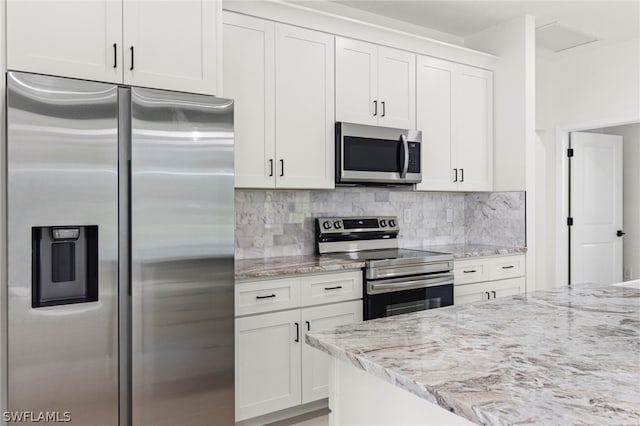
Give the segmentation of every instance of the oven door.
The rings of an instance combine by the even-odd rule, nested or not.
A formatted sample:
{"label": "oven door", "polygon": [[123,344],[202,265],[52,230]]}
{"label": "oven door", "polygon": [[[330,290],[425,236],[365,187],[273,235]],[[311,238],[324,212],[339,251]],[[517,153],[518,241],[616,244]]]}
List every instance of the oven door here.
{"label": "oven door", "polygon": [[416,311],[436,308],[453,305],[454,299],[453,290],[453,274],[441,274],[367,281],[366,286],[364,313],[365,320],[397,315]]}
{"label": "oven door", "polygon": [[408,184],[421,182],[420,152],[421,132],[342,123],[337,123],[336,136],[336,172],[337,170],[336,183],[375,183]]}

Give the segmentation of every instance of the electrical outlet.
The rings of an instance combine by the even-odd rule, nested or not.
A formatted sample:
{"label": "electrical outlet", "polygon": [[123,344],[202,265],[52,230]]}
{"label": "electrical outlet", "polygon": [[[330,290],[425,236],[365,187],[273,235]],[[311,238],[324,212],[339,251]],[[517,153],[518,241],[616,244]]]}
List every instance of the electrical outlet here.
{"label": "electrical outlet", "polygon": [[623,279],[626,280],[631,280],[632,274],[632,268],[629,267],[624,269],[624,275]]}
{"label": "electrical outlet", "polygon": [[404,209],[404,224],[412,222],[411,221],[411,209]]}
{"label": "electrical outlet", "polygon": [[454,219],[454,213],[453,209],[447,209],[446,212],[446,219],[447,223],[452,223]]}

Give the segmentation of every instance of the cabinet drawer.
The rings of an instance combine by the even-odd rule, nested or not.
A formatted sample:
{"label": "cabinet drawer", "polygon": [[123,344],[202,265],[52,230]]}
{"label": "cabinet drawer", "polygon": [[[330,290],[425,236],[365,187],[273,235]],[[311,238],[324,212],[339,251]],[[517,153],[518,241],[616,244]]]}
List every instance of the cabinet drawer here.
{"label": "cabinet drawer", "polygon": [[525,259],[524,255],[518,255],[516,256],[508,256],[491,259],[489,270],[489,279],[494,280],[510,278],[524,276],[525,272]]}
{"label": "cabinet drawer", "polygon": [[362,271],[358,270],[357,271],[341,273],[319,275],[317,276],[302,277],[301,292],[301,302],[302,306],[308,306],[350,300],[362,298],[362,292],[363,278]]}
{"label": "cabinet drawer", "polygon": [[489,279],[487,260],[466,260],[464,261],[454,261],[454,281],[455,285],[472,283],[486,281]]}
{"label": "cabinet drawer", "polygon": [[285,309],[298,308],[300,304],[300,278],[290,278],[275,280],[248,282],[236,284],[235,289],[235,315],[239,316]]}

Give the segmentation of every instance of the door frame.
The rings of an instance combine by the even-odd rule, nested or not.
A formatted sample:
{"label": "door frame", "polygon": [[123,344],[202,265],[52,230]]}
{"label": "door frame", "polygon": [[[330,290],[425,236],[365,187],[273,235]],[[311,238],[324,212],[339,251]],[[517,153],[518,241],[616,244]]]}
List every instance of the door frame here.
{"label": "door frame", "polygon": [[569,147],[569,133],[576,132],[640,123],[638,117],[615,121],[596,121],[556,126],[555,131],[556,168],[555,177],[556,189],[555,193],[556,201],[555,213],[556,221],[556,239],[555,243],[556,249],[556,269],[555,273],[556,287],[569,285],[569,228],[566,223],[569,215],[569,183],[570,179],[569,170],[569,159],[566,152]]}

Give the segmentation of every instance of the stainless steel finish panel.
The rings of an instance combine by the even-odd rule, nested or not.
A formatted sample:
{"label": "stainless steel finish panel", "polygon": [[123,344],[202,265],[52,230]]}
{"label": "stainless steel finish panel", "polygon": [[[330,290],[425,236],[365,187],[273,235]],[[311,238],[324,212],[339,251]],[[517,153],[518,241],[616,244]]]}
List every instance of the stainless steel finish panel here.
{"label": "stainless steel finish panel", "polygon": [[133,425],[225,425],[234,423],[234,290],[234,216],[233,101],[210,97],[132,88],[132,413]]}
{"label": "stainless steel finish panel", "polygon": [[419,276],[414,276],[397,279],[370,281],[367,282],[367,294],[377,294],[414,289],[420,288],[424,288],[448,284],[453,285],[454,281],[454,275],[448,273],[446,274],[438,274]]}
{"label": "stainless steel finish panel", "polygon": [[[421,183],[422,179],[422,173],[406,173],[362,171],[345,170],[344,165],[344,137],[357,137],[377,139],[397,140],[405,145],[405,152],[408,152],[408,142],[422,143],[422,131],[418,130],[390,128],[341,122],[343,123],[338,123],[340,127],[339,133],[340,135],[339,145],[336,150],[340,153],[339,175],[340,173],[340,183],[376,183],[403,184]],[[404,167],[408,167],[408,157],[406,157],[407,163]]]}
{"label": "stainless steel finish panel", "polygon": [[[117,115],[117,87],[112,85],[37,75],[9,72],[7,76],[8,272],[8,410],[13,411],[48,411],[69,412],[74,425],[114,425],[118,423],[118,356],[117,275],[118,248]],[[31,227],[52,225],[99,225],[99,301],[31,309]]]}
{"label": "stainless steel finish panel", "polygon": [[[382,231],[387,232],[393,231],[397,234],[399,231],[397,216],[377,216],[373,217],[322,217],[316,218],[321,234],[352,234],[362,232]],[[346,229],[345,230],[343,222],[346,218],[346,220],[352,219],[357,220],[368,220],[373,219],[378,220],[379,224],[383,220],[388,224],[390,220],[396,222],[396,226],[380,226],[376,228],[368,228]],[[332,225],[329,229],[325,228],[323,224],[327,222]],[[335,222],[339,222],[342,227],[338,228],[334,226]]]}
{"label": "stainless steel finish panel", "polygon": [[351,136],[378,139],[386,139],[391,140],[400,139],[400,135],[405,135],[408,142],[422,142],[422,131],[418,130],[414,130],[391,128],[376,126],[348,123],[340,123],[342,137],[347,136]]}
{"label": "stainless steel finish panel", "polygon": [[119,354],[119,378],[120,382],[119,403],[119,412],[120,426],[126,426],[131,425],[131,308],[130,285],[130,181],[131,117],[131,88],[118,87],[118,111],[119,117],[118,126],[118,181],[119,199],[118,203],[119,227],[119,340],[120,347]]}
{"label": "stainless steel finish panel", "polygon": [[[444,272],[451,271],[453,267],[453,262],[423,261],[423,263],[417,263],[415,259],[413,264],[399,264],[391,266],[381,267],[371,267],[367,266],[365,274],[367,279],[376,279],[396,277],[410,275]],[[409,260],[411,259],[397,259],[398,261]],[[387,262],[391,262],[394,260],[384,261]]]}

